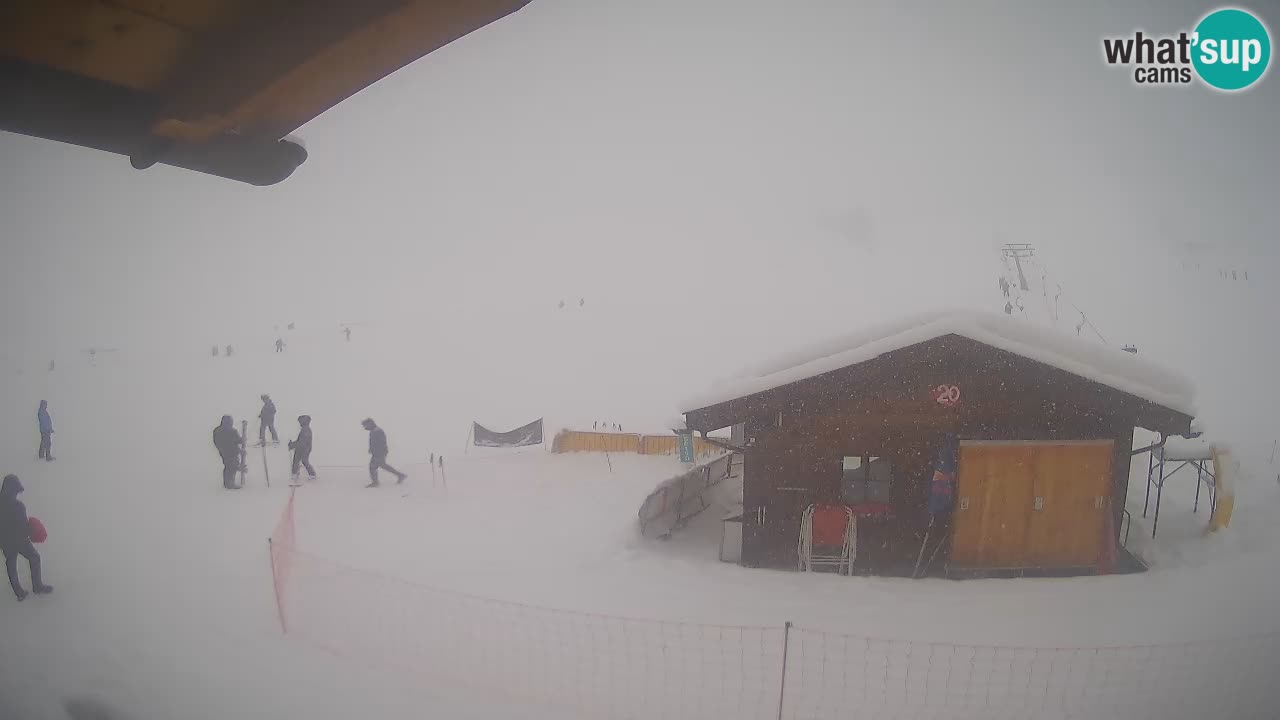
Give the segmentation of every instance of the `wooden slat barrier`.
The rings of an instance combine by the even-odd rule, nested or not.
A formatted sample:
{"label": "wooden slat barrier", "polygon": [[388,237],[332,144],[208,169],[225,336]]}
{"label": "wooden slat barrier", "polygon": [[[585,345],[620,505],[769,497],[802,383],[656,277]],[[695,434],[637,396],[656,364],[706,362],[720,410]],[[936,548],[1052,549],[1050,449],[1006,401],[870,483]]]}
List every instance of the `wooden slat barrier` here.
{"label": "wooden slat barrier", "polygon": [[[674,435],[646,435],[589,431],[562,430],[553,438],[552,453],[585,452],[625,452],[649,455],[674,455],[678,453],[677,439]],[[720,448],[700,438],[695,438],[695,454],[700,457],[712,455],[721,452]]]}

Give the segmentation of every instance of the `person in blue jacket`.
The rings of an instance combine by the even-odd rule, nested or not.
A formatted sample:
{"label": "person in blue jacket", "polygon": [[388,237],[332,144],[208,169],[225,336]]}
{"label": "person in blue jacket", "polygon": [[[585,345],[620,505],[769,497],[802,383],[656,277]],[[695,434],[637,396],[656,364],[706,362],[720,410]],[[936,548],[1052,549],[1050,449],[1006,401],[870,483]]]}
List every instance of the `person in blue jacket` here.
{"label": "person in blue jacket", "polygon": [[30,524],[25,505],[17,497],[24,489],[17,476],[11,474],[5,476],[0,484],[0,549],[3,553],[8,577],[12,590],[19,601],[24,600],[28,594],[19,581],[17,570],[17,558],[20,554],[28,560],[33,591],[37,594],[48,594],[54,589],[42,581],[40,555],[35,549],[30,537]]}
{"label": "person in blue jacket", "polygon": [[51,454],[51,449],[52,435],[54,431],[51,419],[47,408],[48,402],[41,399],[37,415],[40,435],[41,438],[38,453],[38,458],[50,461],[54,459]]}

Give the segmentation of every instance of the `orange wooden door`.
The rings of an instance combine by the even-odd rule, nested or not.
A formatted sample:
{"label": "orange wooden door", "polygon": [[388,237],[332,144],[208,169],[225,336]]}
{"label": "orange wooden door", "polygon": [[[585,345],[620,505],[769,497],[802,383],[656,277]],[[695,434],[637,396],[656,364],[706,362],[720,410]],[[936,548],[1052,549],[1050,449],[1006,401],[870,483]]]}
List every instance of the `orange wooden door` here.
{"label": "orange wooden door", "polygon": [[1031,513],[1027,553],[1029,565],[1036,567],[1091,567],[1097,565],[1104,540],[1107,513],[1111,511],[1113,441],[1096,441],[1044,445],[1039,448],[1034,475],[1035,498],[1039,498],[1039,507]]}
{"label": "orange wooden door", "polygon": [[951,565],[964,568],[1086,567],[1096,565],[1110,504],[1112,441],[1040,443],[1032,442],[961,442],[950,559]]}
{"label": "orange wooden door", "polygon": [[959,567],[1022,567],[1025,562],[1026,537],[1030,519],[1027,510],[1032,502],[1033,486],[1029,472],[1034,458],[1034,449],[1024,445],[962,442],[960,448],[957,488],[957,504],[953,516],[953,531],[951,562]]}

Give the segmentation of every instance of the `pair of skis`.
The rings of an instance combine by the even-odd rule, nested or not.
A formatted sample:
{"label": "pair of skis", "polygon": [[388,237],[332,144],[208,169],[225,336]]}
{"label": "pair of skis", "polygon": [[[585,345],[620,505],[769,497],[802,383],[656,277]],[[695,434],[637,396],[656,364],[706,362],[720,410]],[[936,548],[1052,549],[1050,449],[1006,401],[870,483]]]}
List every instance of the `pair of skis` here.
{"label": "pair of skis", "polygon": [[247,448],[246,444],[247,432],[247,421],[242,420],[242,425],[240,449],[240,460],[239,469],[238,488],[245,488],[247,473]]}
{"label": "pair of skis", "polygon": [[[247,420],[242,420],[239,476],[238,483],[238,488],[244,489],[247,475]],[[266,458],[265,449],[265,442],[255,445],[262,448],[262,457],[265,481],[268,488],[270,487],[269,471]]]}

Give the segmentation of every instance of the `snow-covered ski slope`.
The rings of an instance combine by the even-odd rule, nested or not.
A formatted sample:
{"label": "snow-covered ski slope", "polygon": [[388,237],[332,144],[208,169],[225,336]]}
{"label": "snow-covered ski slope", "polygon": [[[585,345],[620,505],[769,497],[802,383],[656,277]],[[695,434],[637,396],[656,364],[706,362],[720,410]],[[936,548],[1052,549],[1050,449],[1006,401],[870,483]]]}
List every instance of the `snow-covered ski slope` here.
{"label": "snow-covered ski slope", "polygon": [[[673,457],[551,455],[536,449],[460,453],[457,443],[431,443],[431,412],[406,412],[395,390],[413,382],[413,367],[366,337],[366,344],[292,344],[286,354],[244,352],[233,358],[120,356],[109,363],[68,365],[37,382],[14,383],[0,435],[7,467],[25,480],[27,505],[50,527],[51,538],[42,548],[54,596],[0,604],[6,651],[0,655],[0,706],[16,717],[58,717],[57,698],[88,692],[140,717],[418,717],[432,711],[459,717],[528,717],[542,711],[513,696],[441,681],[429,671],[431,623],[480,623],[494,601],[511,629],[526,617],[556,642],[581,642],[581,626],[541,618],[605,616],[674,627],[765,627],[769,639],[785,620],[810,629],[940,647],[1004,644],[1045,648],[1216,642],[1273,629],[1271,606],[1280,583],[1274,483],[1257,479],[1267,460],[1251,457],[1232,529],[1206,541],[1190,530],[1191,485],[1166,492],[1161,539],[1170,538],[1164,563],[1145,576],[966,582],[855,579],[753,570],[716,562],[719,514],[714,506],[668,543],[642,541],[635,530],[635,510],[657,481],[680,471]],[[287,499],[287,441],[301,412],[313,415],[320,480],[297,491],[296,512],[300,559],[288,611],[299,626],[280,636],[265,541]],[[260,449],[250,450],[248,488],[223,492],[209,434],[221,413],[252,417],[264,390],[277,401],[281,447],[265,449],[273,486],[266,488]],[[393,464],[411,473],[406,497],[394,485],[365,491],[365,435],[357,423],[370,414],[389,431]],[[40,398],[49,399],[56,429],[53,464],[35,461],[34,410]],[[500,636],[468,648],[519,665]],[[449,485],[433,484],[426,457],[444,452]],[[479,604],[435,601],[422,587],[475,599]],[[687,674],[676,686],[693,697],[706,684]],[[724,653],[726,645],[685,645],[687,652]],[[622,656],[639,668],[658,663],[642,653]],[[519,674],[512,681],[536,686],[537,677]],[[578,680],[599,679],[584,669]]]}

